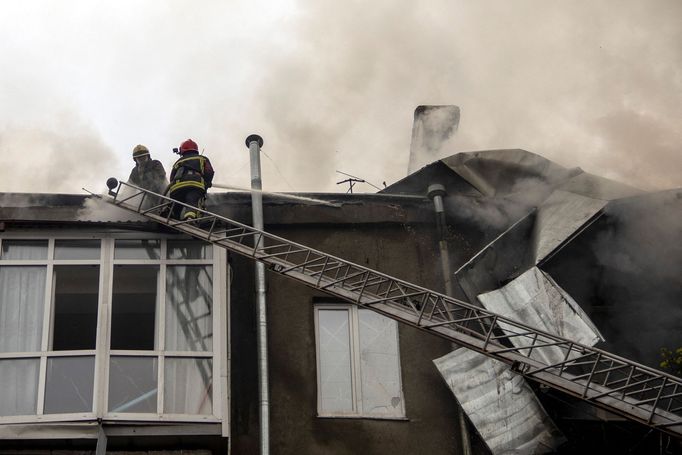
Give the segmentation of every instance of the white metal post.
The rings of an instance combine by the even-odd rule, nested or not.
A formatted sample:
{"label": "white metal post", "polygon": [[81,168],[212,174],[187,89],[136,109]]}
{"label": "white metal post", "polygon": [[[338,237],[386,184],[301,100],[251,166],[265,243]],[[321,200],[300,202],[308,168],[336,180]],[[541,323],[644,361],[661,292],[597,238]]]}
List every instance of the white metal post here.
{"label": "white metal post", "polygon": [[[269,394],[268,371],[267,336],[266,292],[265,275],[265,265],[261,262],[256,262],[255,270],[257,306],[258,362],[259,366],[260,436],[260,455],[269,455]],[[246,138],[246,145],[249,149],[250,155],[251,179],[252,197],[252,211],[253,227],[259,230],[263,230],[262,186],[260,160],[260,149],[263,144],[263,140],[260,136],[253,134]],[[262,248],[264,240],[260,238],[260,242],[256,247],[257,250]],[[255,242],[259,242],[258,237]]]}

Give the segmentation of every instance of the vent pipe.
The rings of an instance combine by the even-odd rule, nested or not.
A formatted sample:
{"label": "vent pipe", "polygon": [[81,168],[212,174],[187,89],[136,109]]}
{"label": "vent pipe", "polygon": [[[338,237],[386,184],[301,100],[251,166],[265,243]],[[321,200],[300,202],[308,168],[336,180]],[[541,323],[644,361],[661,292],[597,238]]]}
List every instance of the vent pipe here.
{"label": "vent pipe", "polygon": [[[259,377],[259,407],[260,429],[260,455],[269,455],[269,392],[268,369],[267,333],[265,266],[262,262],[256,261],[255,266],[255,282],[257,302],[257,342]],[[260,158],[260,149],[263,145],[263,139],[255,133],[246,138],[246,145],[249,149],[250,157],[252,200],[252,210],[253,228],[263,231],[262,187]],[[263,245],[261,241],[256,247],[256,251],[262,249]]]}
{"label": "vent pipe", "polygon": [[[443,198],[446,194],[445,186],[438,184],[433,184],[428,187],[428,197],[433,200],[436,217],[436,222],[439,240],[439,246],[441,263],[441,267],[446,295],[453,297],[452,276],[450,265],[450,259],[447,241],[447,227],[443,202]],[[457,402],[458,417],[460,429],[462,449],[463,455],[472,455],[472,450],[465,413],[459,403]],[[456,345],[452,345],[454,350],[460,347]]]}

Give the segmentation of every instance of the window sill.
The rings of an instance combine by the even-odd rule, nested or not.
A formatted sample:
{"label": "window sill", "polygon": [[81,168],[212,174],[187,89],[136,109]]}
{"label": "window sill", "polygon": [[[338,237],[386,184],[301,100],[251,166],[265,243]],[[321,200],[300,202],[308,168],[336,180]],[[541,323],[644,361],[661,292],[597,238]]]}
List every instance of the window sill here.
{"label": "window sill", "polygon": [[315,417],[322,419],[342,419],[363,420],[400,421],[410,421],[410,419],[404,416],[376,416],[354,415],[321,415],[319,414]]}

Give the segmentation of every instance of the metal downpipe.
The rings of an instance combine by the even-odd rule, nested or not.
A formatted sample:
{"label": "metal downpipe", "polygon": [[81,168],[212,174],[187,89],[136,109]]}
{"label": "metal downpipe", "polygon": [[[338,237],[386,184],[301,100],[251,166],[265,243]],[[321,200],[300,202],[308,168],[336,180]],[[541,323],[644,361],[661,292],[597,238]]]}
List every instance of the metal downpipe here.
{"label": "metal downpipe", "polygon": [[[255,283],[257,303],[257,341],[259,376],[259,406],[260,428],[260,455],[269,455],[269,392],[268,369],[267,334],[265,267],[263,263],[257,261],[255,265]],[[262,183],[261,179],[260,150],[263,144],[263,140],[260,136],[253,134],[246,138],[246,145],[249,149],[250,155],[251,181],[252,195],[252,210],[253,228],[263,231]]]}
{"label": "metal downpipe", "polygon": [[[440,184],[433,184],[428,187],[428,197],[433,200],[436,217],[436,221],[438,232],[441,267],[445,288],[445,294],[453,298],[452,277],[449,253],[446,237],[447,228],[443,202],[443,197],[446,193],[444,186]],[[471,443],[465,414],[458,401],[457,403],[458,417],[461,436],[461,440],[463,455],[472,455]],[[453,344],[453,348],[458,348],[460,347]]]}

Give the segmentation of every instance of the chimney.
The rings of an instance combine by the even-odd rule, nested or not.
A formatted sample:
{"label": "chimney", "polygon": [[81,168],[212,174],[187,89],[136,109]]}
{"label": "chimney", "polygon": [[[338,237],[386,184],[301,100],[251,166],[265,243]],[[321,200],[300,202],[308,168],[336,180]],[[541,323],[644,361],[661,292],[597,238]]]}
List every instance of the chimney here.
{"label": "chimney", "polygon": [[408,175],[422,167],[442,157],[440,151],[442,144],[454,134],[458,127],[460,116],[460,110],[458,106],[452,105],[420,105],[415,109],[410,150],[410,155],[408,167]]}

